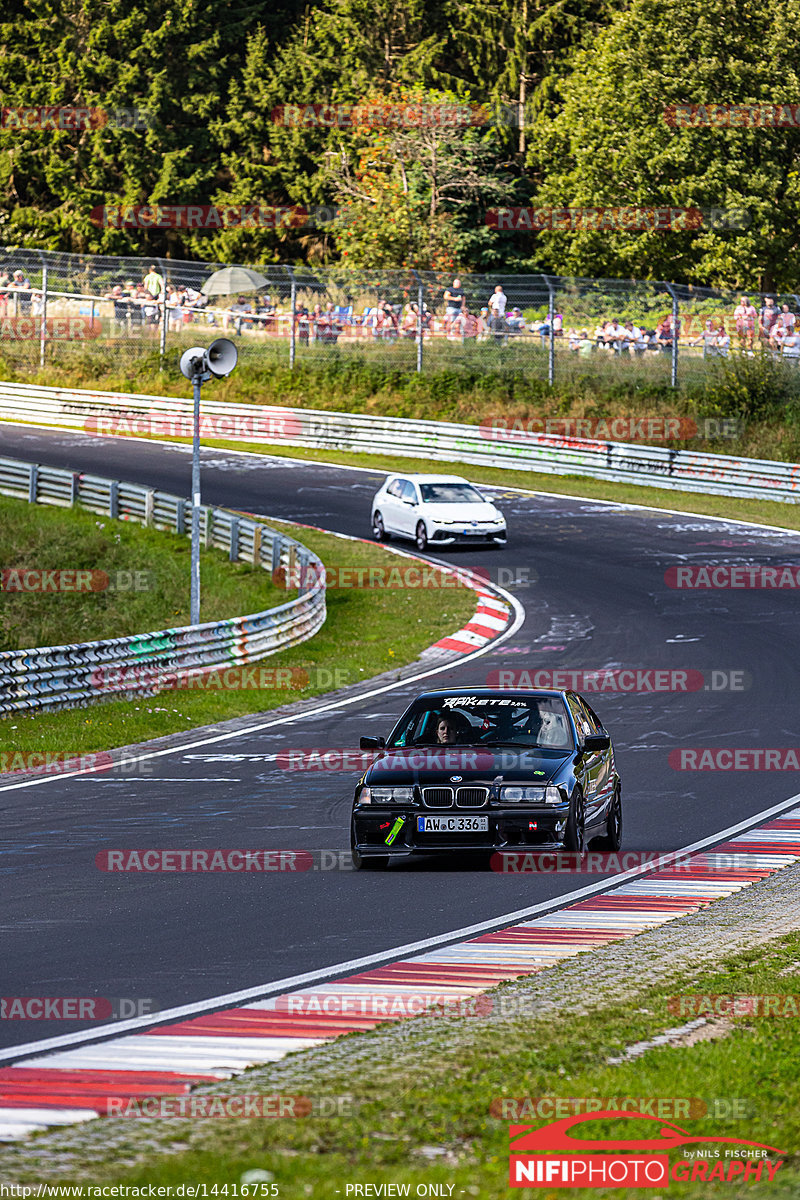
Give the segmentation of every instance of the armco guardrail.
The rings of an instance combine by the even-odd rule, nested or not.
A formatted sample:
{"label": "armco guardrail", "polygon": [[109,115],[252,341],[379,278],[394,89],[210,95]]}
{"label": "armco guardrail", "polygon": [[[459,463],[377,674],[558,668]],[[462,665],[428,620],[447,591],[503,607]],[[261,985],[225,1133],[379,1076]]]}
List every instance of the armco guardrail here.
{"label": "armco guardrail", "polygon": [[[209,401],[203,402],[201,435],[205,439],[378,453],[565,475],[577,475],[684,491],[759,498],[794,503],[800,498],[800,465],[686,451],[629,443],[597,441],[462,424]],[[160,437],[191,437],[191,401],[187,399],[37,387],[33,385],[0,383],[0,419],[82,430],[99,434],[136,434]]]}
{"label": "armco guardrail", "polygon": [[[202,511],[201,533],[205,546],[228,550],[231,561],[249,561],[273,572],[282,570],[285,580],[299,579],[298,596],[274,609],[215,622],[79,644],[0,652],[0,713],[81,706],[101,699],[154,693],[176,685],[189,686],[193,675],[252,663],[309,638],[321,628],[326,618],[324,571],[320,560],[301,544],[246,517],[206,506]],[[0,462],[0,493],[34,502],[66,506],[74,505],[112,517],[120,517],[180,533],[188,532],[192,512],[188,500],[142,486],[3,458]]]}

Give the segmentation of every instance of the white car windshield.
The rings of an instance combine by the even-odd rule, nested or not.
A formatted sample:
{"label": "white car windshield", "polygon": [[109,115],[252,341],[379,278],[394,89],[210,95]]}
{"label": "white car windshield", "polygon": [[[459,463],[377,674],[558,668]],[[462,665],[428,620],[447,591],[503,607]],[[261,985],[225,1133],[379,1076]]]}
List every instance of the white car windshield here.
{"label": "white car windshield", "polygon": [[441,483],[419,484],[423,503],[443,503],[447,504],[464,503],[486,503],[485,499],[477,490],[467,483],[445,482]]}

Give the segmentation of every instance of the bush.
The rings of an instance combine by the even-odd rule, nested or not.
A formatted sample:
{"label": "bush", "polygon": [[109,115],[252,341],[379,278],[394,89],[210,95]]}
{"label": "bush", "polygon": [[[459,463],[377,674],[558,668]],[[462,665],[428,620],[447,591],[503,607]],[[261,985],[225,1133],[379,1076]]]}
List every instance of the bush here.
{"label": "bush", "polygon": [[721,361],[715,365],[704,382],[698,406],[703,416],[737,417],[748,421],[761,420],[790,415],[794,419],[800,402],[800,364],[795,366],[765,354],[758,354],[753,357],[743,356]]}

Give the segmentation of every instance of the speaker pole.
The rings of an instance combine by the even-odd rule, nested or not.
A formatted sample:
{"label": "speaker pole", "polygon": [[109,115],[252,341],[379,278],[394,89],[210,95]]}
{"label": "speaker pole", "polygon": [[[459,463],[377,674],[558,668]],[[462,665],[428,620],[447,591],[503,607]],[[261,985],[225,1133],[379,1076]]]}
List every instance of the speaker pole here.
{"label": "speaker pole", "polygon": [[238,354],[235,344],[228,339],[216,339],[209,348],[193,347],[183,352],[179,364],[181,373],[193,383],[192,477],[191,518],[190,605],[190,624],[196,627],[200,622],[200,556],[199,552],[201,495],[200,490],[200,404],[202,383],[213,378],[225,378],[237,364]]}
{"label": "speaker pole", "polygon": [[190,625],[198,625],[200,621],[200,570],[199,547],[200,525],[200,507],[201,503],[200,486],[199,422],[200,414],[201,384],[200,374],[196,373],[193,380],[194,407],[193,412],[192,473],[191,559],[190,612]]}

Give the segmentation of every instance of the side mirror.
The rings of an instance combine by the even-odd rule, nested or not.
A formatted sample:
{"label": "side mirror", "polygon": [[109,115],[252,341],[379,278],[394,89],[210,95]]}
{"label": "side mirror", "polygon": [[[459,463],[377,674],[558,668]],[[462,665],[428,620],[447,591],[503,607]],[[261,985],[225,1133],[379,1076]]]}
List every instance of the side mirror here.
{"label": "side mirror", "polygon": [[597,752],[606,750],[610,748],[610,738],[606,735],[591,735],[584,738],[582,745],[582,749],[587,752]]}
{"label": "side mirror", "polygon": [[361,750],[380,750],[384,749],[386,745],[385,738],[381,737],[361,736],[359,745]]}

